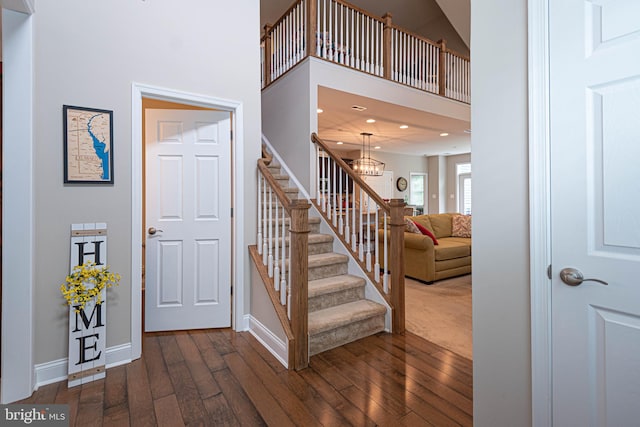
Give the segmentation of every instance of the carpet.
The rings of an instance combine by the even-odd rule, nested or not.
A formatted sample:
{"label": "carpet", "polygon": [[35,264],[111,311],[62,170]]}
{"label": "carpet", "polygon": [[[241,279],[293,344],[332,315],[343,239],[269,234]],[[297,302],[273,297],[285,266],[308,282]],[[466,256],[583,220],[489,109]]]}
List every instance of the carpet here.
{"label": "carpet", "polygon": [[471,274],[459,277],[438,281],[431,286],[409,278],[405,278],[406,326],[407,330],[466,358],[472,359],[472,309]]}

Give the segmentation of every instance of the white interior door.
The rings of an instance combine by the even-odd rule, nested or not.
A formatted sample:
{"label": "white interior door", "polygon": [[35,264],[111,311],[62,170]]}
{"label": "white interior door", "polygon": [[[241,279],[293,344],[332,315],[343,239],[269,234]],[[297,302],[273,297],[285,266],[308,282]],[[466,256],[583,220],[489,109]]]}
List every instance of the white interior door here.
{"label": "white interior door", "polygon": [[[552,284],[553,420],[555,426],[631,426],[640,423],[640,170],[638,163],[640,157],[640,0],[550,0],[550,65],[552,253],[553,279]],[[578,286],[568,286],[559,277],[560,270],[571,267],[582,272],[586,278],[594,278],[607,282],[587,281]]]}
{"label": "white interior door", "polygon": [[214,111],[162,110],[147,109],[145,123],[146,199],[145,308],[145,330],[150,331],[228,327],[231,321],[231,200],[230,113]]}

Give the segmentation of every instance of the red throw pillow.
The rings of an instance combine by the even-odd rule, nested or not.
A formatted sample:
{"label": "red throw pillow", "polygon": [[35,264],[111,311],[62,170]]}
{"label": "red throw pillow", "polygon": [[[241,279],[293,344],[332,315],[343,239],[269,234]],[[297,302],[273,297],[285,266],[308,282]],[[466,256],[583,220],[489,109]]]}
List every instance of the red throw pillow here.
{"label": "red throw pillow", "polygon": [[432,240],[434,244],[434,245],[438,245],[438,242],[436,238],[433,234],[432,232],[422,225],[414,221],[414,223],[423,235],[425,235],[429,236]]}

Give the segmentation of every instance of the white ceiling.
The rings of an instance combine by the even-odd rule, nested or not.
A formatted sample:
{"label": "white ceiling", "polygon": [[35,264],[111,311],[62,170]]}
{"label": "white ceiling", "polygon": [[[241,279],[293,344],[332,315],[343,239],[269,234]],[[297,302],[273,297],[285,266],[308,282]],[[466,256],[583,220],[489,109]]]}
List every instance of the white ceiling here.
{"label": "white ceiling", "polygon": [[[347,150],[360,149],[362,145],[361,132],[372,132],[371,146],[381,146],[380,151],[416,155],[445,155],[467,153],[471,150],[470,134],[464,131],[470,128],[471,123],[376,100],[326,88],[319,88],[318,101],[324,112],[318,116],[318,134],[323,140],[334,143],[341,141],[343,145],[335,145],[336,149]],[[380,17],[387,12],[391,12],[395,24],[433,40],[446,38],[448,46],[468,56],[468,47],[453,27],[435,0],[349,0],[350,3]],[[261,0],[261,24],[274,23],[286,10],[294,0]],[[363,112],[352,110],[351,105],[360,105],[368,108]],[[376,119],[376,123],[371,124],[365,123],[368,118]],[[399,129],[402,124],[408,125],[409,129]],[[456,25],[465,22],[456,17]],[[442,132],[450,133],[447,137],[440,136]],[[462,15],[469,12],[462,11]]]}
{"label": "white ceiling", "polygon": [[[318,135],[324,140],[333,144],[343,141],[343,145],[332,145],[338,150],[361,149],[362,141],[361,132],[371,132],[371,147],[380,146],[379,151],[415,155],[446,155],[466,153],[470,152],[471,146],[470,134],[466,132],[471,127],[469,122],[438,115],[406,107],[323,87],[318,89],[318,106],[324,110],[318,116]],[[365,111],[357,111],[351,108],[354,105],[366,107]],[[375,119],[376,123],[367,123],[366,119]],[[400,129],[400,125],[408,125],[408,129]],[[448,136],[440,136],[441,133],[448,133]]]}

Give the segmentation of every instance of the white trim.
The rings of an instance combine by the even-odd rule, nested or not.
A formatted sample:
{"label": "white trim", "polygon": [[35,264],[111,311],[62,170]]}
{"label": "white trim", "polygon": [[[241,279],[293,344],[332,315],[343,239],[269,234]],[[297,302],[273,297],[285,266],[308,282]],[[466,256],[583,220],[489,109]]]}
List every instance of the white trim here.
{"label": "white trim", "polygon": [[[64,358],[36,365],[34,367],[36,381],[35,390],[42,386],[61,381],[67,380],[68,374],[68,358]],[[107,369],[131,362],[131,342],[116,346],[107,348],[105,353],[106,363],[106,369]]]}
{"label": "white trim", "polygon": [[244,320],[244,270],[243,261],[246,250],[244,243],[244,225],[241,221],[244,216],[244,200],[242,196],[244,189],[244,170],[243,161],[244,157],[243,106],[241,102],[132,82],[132,228],[131,233],[132,251],[131,286],[132,290],[131,321],[131,359],[135,360],[141,356],[142,324],[141,278],[142,218],[142,171],[141,166],[143,161],[142,150],[142,97],[228,111],[233,114],[232,129],[233,133],[232,148],[233,170],[232,188],[234,213],[233,224],[234,255],[232,264],[233,302],[232,327],[236,330],[246,330],[248,326]]}
{"label": "white trim", "polygon": [[3,114],[3,226],[2,276],[2,327],[1,360],[2,366],[1,403],[13,402],[31,396],[34,387],[33,366],[34,320],[33,294],[35,262],[34,249],[34,220],[33,115],[33,86],[34,72],[33,49],[33,17],[6,9],[2,11],[3,90],[4,103]]}
{"label": "white trim", "polygon": [[11,10],[22,13],[32,15],[35,11],[35,7],[34,0],[2,0],[1,2],[2,8]]}
{"label": "white trim", "polygon": [[298,188],[298,192],[307,200],[312,200],[308,193],[305,189],[300,183],[295,175],[288,167],[281,157],[263,133],[262,135],[262,142],[266,145],[270,152],[278,163],[281,168],[288,176],[290,181]]}
{"label": "white trim", "polygon": [[274,334],[257,319],[252,316],[249,316],[249,332],[281,363],[288,368],[287,359],[288,361],[288,355],[287,344]]}
{"label": "white trim", "polygon": [[532,425],[552,426],[552,354],[551,281],[547,276],[547,266],[551,264],[550,213],[550,155],[549,146],[550,142],[549,91],[549,63],[548,0],[529,0],[528,7],[529,140],[529,196],[531,319]]}

